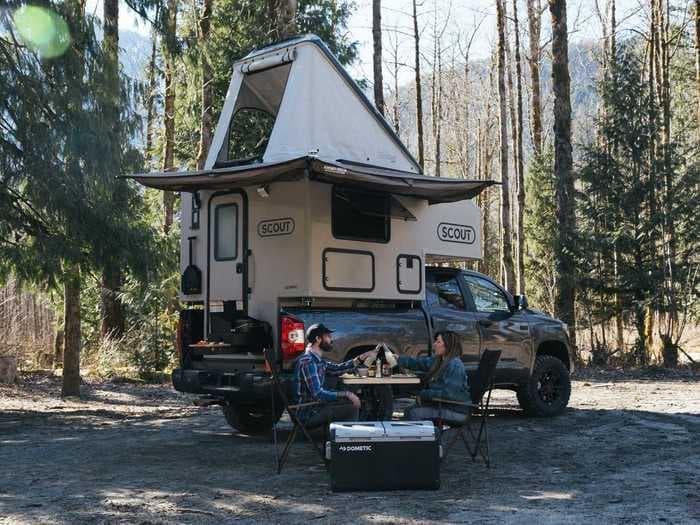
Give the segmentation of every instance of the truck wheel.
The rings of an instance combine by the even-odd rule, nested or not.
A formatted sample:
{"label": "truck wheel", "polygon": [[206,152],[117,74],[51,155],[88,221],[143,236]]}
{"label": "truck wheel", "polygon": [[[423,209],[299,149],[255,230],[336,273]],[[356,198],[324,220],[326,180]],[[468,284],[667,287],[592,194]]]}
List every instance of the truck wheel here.
{"label": "truck wheel", "polygon": [[228,402],[223,405],[223,412],[227,422],[230,426],[242,433],[247,434],[260,434],[265,433],[271,430],[273,424],[277,422],[281,416],[281,411],[273,417],[270,407],[260,407],[252,405],[241,405]]}
{"label": "truck wheel", "polygon": [[540,355],[536,359],[533,371],[528,382],[520,387],[517,393],[517,398],[520,405],[528,415],[551,417],[560,414],[568,404],[571,392],[571,384],[568,370],[562,361],[555,357],[547,355]]}

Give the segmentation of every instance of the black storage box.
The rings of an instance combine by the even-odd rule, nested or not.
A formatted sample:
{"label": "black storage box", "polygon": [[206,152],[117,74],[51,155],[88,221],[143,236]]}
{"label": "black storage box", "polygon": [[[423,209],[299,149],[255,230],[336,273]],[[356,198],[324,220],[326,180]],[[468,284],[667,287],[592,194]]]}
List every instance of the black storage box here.
{"label": "black storage box", "polygon": [[333,491],[415,489],[438,489],[440,485],[440,449],[436,431],[432,422],[428,421],[353,422],[331,423],[330,428],[330,441],[326,443],[326,456],[330,463],[331,486]]}

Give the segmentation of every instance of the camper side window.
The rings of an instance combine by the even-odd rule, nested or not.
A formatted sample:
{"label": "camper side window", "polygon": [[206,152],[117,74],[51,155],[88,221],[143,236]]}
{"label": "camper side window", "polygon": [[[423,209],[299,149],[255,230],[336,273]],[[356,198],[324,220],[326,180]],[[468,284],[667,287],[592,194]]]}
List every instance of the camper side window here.
{"label": "camper side window", "polygon": [[334,187],[332,194],[332,228],[333,238],[342,239],[386,243],[390,241],[390,199],[389,194],[377,193]]}
{"label": "camper side window", "polygon": [[215,207],[215,216],[214,233],[215,237],[214,254],[215,260],[219,261],[234,260],[237,258],[237,238],[238,206],[235,204],[222,204]]}

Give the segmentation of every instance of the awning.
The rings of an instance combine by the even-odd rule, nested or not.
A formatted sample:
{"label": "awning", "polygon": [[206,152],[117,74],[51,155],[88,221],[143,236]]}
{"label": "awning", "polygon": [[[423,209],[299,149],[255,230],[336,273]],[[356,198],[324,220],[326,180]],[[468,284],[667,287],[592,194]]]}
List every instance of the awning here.
{"label": "awning", "polygon": [[162,190],[186,192],[194,192],[207,189],[223,189],[270,184],[274,182],[299,180],[307,175],[312,180],[333,184],[337,184],[400,195],[426,199],[431,203],[451,202],[474,198],[484,189],[499,182],[491,181],[433,177],[378,167],[339,161],[328,161],[313,157],[302,157],[279,163],[260,163],[231,166],[199,171],[138,174],[123,176],[134,180],[145,186]]}

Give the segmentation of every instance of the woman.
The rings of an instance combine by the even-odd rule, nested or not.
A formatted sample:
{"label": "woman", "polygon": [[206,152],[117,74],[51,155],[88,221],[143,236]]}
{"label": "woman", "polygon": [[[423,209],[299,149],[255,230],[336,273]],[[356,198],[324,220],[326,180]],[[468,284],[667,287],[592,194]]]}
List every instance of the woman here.
{"label": "woman", "polygon": [[[461,359],[462,349],[459,337],[456,333],[449,331],[436,333],[433,345],[435,356],[414,358],[406,356],[399,357],[398,365],[403,368],[426,372],[423,381],[426,387],[417,395],[417,404],[407,408],[404,414],[404,419],[417,420],[426,420],[458,418],[468,411],[468,407],[455,404],[444,404],[441,409],[436,400],[440,399],[465,403],[470,403],[470,396],[466,372]],[[455,411],[459,414],[449,414]]]}

